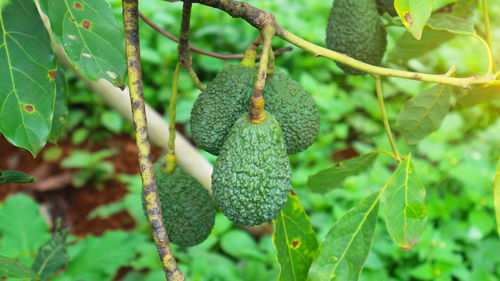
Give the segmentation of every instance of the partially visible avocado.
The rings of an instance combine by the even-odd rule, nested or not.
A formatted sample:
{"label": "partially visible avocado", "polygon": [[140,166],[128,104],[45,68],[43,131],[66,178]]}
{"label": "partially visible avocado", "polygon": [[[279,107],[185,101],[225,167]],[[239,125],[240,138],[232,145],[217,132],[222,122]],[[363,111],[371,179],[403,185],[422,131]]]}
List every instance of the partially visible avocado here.
{"label": "partially visible avocado", "polygon": [[[238,65],[228,65],[223,69],[199,96],[194,105],[191,114],[191,128],[193,137],[197,146],[217,156],[232,125],[241,114],[249,111],[251,98],[254,90],[254,86],[257,76],[257,70],[246,66]],[[280,124],[282,130],[288,153],[293,154],[304,150],[315,141],[319,132],[320,121],[318,108],[311,96],[303,87],[280,70],[276,70],[266,83],[263,93],[265,104],[265,109],[273,114]]]}
{"label": "partially visible avocado", "polygon": [[[213,199],[205,188],[194,178],[177,166],[172,174],[163,173],[160,166],[164,163],[163,159],[154,165],[154,173],[165,226],[170,241],[180,246],[186,247],[198,244],[205,240],[211,232],[215,219],[215,207]],[[143,208],[146,213],[145,200],[143,196]]]}
{"label": "partially visible avocado", "polygon": [[286,204],[291,188],[291,169],[280,127],[278,123],[271,113],[265,112],[266,118],[261,124],[253,124],[248,119],[248,113],[244,113],[234,124],[230,131],[219,156],[215,163],[212,178],[212,190],[217,207],[231,220],[237,223],[245,225],[256,225],[274,219]]}
{"label": "partially visible avocado", "polygon": [[383,15],[385,11],[386,12],[391,16],[393,17],[398,15],[394,5],[394,0],[376,0],[377,8],[378,11],[380,15]]}
{"label": "partially visible avocado", "polygon": [[[328,48],[335,51],[372,65],[378,65],[381,61],[387,46],[386,31],[382,21],[377,11],[375,0],[335,0],[331,9],[326,30],[326,44]],[[343,64],[336,63],[345,73],[355,75],[363,75],[367,73]]]}

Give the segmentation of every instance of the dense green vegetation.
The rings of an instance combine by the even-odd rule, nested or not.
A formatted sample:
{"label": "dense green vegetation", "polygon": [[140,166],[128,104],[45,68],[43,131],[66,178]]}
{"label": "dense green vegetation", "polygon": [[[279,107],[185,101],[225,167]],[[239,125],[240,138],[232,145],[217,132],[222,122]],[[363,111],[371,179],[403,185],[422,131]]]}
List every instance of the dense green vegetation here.
{"label": "dense green vegetation", "polygon": [[[492,196],[492,182],[500,148],[500,100],[494,99],[472,106],[476,102],[459,89],[451,95],[451,111],[439,129],[416,145],[409,145],[404,141],[396,124],[397,115],[406,101],[432,85],[410,80],[388,78],[383,80],[386,108],[402,154],[412,153],[412,159],[427,191],[428,221],[422,240],[411,252],[402,251],[390,238],[382,223],[376,228],[375,242],[360,280],[455,280],[496,281],[500,275],[500,241],[496,232]],[[384,131],[372,77],[366,76],[347,76],[332,61],[312,56],[296,49],[275,58],[277,67],[302,85],[317,102],[321,123],[318,140],[305,151],[291,156],[293,187],[310,217],[313,228],[321,239],[326,236],[332,224],[358,201],[385,184],[395,166],[388,156],[381,155],[370,171],[346,178],[342,187],[323,195],[312,193],[305,184],[309,176],[342,160],[378,149],[391,150]],[[92,216],[103,216],[126,209],[137,223],[133,231],[110,231],[102,236],[81,238],[69,236],[69,264],[64,272],[50,280],[111,280],[121,265],[133,268],[122,280],[133,281],[162,280],[164,275],[141,207],[141,185],[139,176],[119,175],[120,180],[128,183],[128,193],[123,201],[95,210]],[[279,272],[271,237],[266,235],[257,240],[218,212],[211,235],[200,245],[186,249],[173,244],[173,249],[183,271],[189,280],[275,280]],[[14,195],[0,205],[0,255],[16,258],[30,267],[39,247],[51,238],[48,228],[34,201],[23,195]],[[75,144],[100,141],[118,133],[131,133],[132,129],[118,114],[110,110],[76,78],[69,75],[69,120],[64,134]],[[221,11],[194,5],[193,10],[191,43],[201,48],[222,53],[242,53],[258,33],[242,20],[232,18]],[[142,24],[140,31],[146,101],[162,113],[168,109],[172,74],[176,60],[177,45]],[[482,46],[471,36],[456,36],[432,51],[407,61],[405,67],[411,70],[429,73],[444,73],[453,65],[457,65],[457,75],[481,74],[486,68],[486,58],[482,56]],[[331,5],[329,1],[275,0],[256,0],[247,2],[274,13],[283,26],[317,44],[324,45],[326,35],[324,30]],[[180,3],[164,3],[160,1],[141,1],[142,12],[156,23],[175,34],[179,31]],[[190,137],[190,113],[199,92],[184,71],[180,77],[177,119]],[[229,62],[193,53],[193,66],[203,82],[211,81]],[[387,25],[388,51],[392,50],[396,41],[405,29],[384,18]],[[495,46],[500,43],[500,5],[491,4],[491,15]],[[483,32],[480,9],[470,16],[478,25],[478,33]],[[120,1],[112,1],[117,17],[121,14]],[[435,10],[453,1],[435,1]],[[275,48],[285,46],[282,40],[274,40]],[[493,48],[496,58],[500,58],[500,48]],[[205,152],[201,152],[214,163],[215,157]],[[20,233],[25,233],[27,238],[22,242]],[[398,66],[386,60],[382,64]]]}

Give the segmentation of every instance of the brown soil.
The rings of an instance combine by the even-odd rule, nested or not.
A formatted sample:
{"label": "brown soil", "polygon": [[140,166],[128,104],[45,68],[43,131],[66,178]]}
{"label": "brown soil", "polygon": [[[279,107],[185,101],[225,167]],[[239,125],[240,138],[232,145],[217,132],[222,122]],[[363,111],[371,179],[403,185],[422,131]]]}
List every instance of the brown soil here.
{"label": "brown soil", "polygon": [[[133,228],[134,222],[132,218],[127,212],[123,211],[105,219],[97,218],[90,220],[86,217],[92,210],[104,204],[119,200],[126,194],[126,186],[115,178],[104,183],[104,188],[100,191],[92,184],[76,189],[71,183],[71,175],[78,171],[60,168],[60,161],[70,154],[73,149],[85,149],[91,151],[96,151],[101,149],[116,148],[120,152],[108,159],[114,165],[116,174],[137,174],[139,170],[137,159],[137,151],[134,140],[129,135],[120,135],[97,144],[84,144],[75,148],[69,141],[64,141],[57,145],[63,152],[62,157],[53,162],[45,162],[42,157],[45,150],[55,146],[54,144],[48,144],[40,154],[35,158],[27,151],[16,147],[7,142],[4,137],[0,137],[0,170],[19,170],[35,177],[36,182],[31,184],[6,184],[0,188],[0,202],[10,195],[19,192],[27,193],[33,197],[41,204],[47,207],[49,220],[54,222],[56,218],[62,218],[62,227],[69,227],[71,233],[80,236],[88,234],[101,235],[105,230],[120,229],[127,230]],[[153,159],[157,159],[162,152],[153,148]]]}

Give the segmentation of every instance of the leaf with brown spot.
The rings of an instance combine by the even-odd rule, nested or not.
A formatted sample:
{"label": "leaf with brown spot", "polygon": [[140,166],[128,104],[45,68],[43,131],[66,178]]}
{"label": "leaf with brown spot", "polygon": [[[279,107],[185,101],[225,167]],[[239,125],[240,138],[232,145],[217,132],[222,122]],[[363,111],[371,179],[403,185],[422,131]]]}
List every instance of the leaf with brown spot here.
{"label": "leaf with brown spot", "polygon": [[[123,86],[126,73],[125,47],[123,28],[117,21],[113,14],[111,7],[107,1],[99,1],[95,0],[83,2],[67,0],[40,0],[40,6],[42,10],[48,17],[50,21],[50,26],[55,39],[58,44],[63,47],[70,61],[82,75],[91,80],[105,79],[118,86]],[[113,72],[116,75],[108,75]]]}
{"label": "leaf with brown spot", "polygon": [[432,11],[433,5],[433,0],[395,0],[394,3],[396,10],[402,21],[404,25],[413,37],[420,41],[421,35],[422,37],[422,32],[430,17]]}
{"label": "leaf with brown spot", "polygon": [[50,132],[53,115],[56,91],[55,84],[51,74],[56,68],[55,57],[47,31],[44,26],[34,2],[30,0],[12,0],[0,11],[0,72],[0,131],[10,143],[28,150],[35,156],[45,145]]}
{"label": "leaf with brown spot", "polygon": [[274,226],[273,243],[277,251],[277,259],[280,266],[280,272],[278,280],[283,281],[301,281],[306,280],[309,267],[316,253],[318,247],[318,243],[308,217],[303,208],[298,197],[292,190],[291,194],[285,207],[280,213],[278,217],[273,220]]}

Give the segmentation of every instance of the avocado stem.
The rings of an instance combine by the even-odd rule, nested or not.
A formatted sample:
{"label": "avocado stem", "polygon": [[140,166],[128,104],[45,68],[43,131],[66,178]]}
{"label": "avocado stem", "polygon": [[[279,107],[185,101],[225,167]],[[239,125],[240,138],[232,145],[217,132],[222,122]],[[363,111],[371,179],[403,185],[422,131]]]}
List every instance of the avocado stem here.
{"label": "avocado stem", "polygon": [[172,82],[172,88],[170,100],[169,111],[169,140],[167,152],[165,156],[165,167],[161,167],[162,171],[171,175],[175,169],[176,164],[175,145],[175,141],[176,133],[175,128],[176,108],[176,104],[178,88],[178,83],[180,72],[180,63],[178,62],[175,69]]}
{"label": "avocado stem", "polygon": [[251,102],[249,117],[250,122],[254,124],[258,124],[262,123],[265,119],[264,104],[264,98],[262,94],[265,84],[267,73],[268,68],[269,54],[271,51],[271,42],[275,32],[273,25],[267,25],[262,28],[261,32],[262,42],[262,50],[256,82],[254,88],[254,93]]}
{"label": "avocado stem", "polygon": [[267,80],[273,75],[276,69],[275,64],[275,56],[271,46],[269,51],[269,55],[267,73]]}
{"label": "avocado stem", "polygon": [[255,62],[257,55],[257,51],[258,47],[262,44],[262,37],[259,35],[250,45],[245,52],[245,54],[241,62],[240,61],[240,65],[245,66],[252,68],[256,67],[255,66]]}

